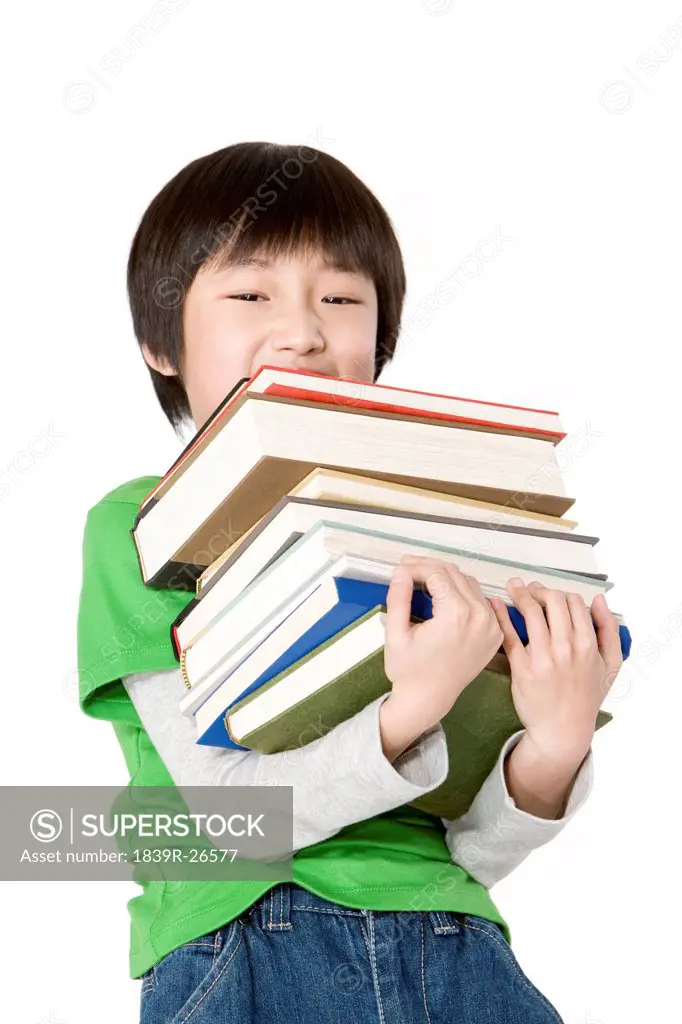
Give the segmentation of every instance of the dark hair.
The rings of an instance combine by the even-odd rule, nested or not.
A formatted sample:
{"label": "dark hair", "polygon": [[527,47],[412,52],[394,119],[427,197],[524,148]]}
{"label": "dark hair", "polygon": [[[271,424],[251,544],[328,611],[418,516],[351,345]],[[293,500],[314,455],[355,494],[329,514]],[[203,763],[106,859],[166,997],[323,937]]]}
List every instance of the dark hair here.
{"label": "dark hair", "polygon": [[362,273],[373,279],[378,299],[378,320],[373,381],[394,354],[406,287],[404,268],[400,248],[389,217],[377,198],[347,166],[329,154],[310,147],[243,141],[192,161],[165,185],[146,209],[132,242],[127,269],[127,287],[135,334],[140,345],[145,342],[152,356],[166,359],[178,376],[166,376],[148,367],[159,402],[175,430],[192,415],[182,380],[184,297],[202,263],[219,265],[224,257],[249,258],[257,253],[272,258],[317,250],[346,270]]}

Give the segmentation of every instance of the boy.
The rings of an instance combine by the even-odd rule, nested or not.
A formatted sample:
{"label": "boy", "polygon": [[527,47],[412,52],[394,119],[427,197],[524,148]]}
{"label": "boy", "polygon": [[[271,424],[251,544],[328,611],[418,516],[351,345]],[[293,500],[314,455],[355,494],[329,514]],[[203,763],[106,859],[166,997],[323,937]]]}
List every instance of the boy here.
{"label": "boy", "polygon": [[[130,975],[141,980],[141,1024],[246,1020],[402,1021],[543,1022],[561,1019],[552,1005],[525,976],[511,950],[509,929],[489,896],[489,888],[563,828],[585,801],[592,785],[591,738],[605,685],[621,665],[617,624],[603,601],[592,606],[597,635],[583,600],[534,585],[507,588],[528,624],[529,645],[523,648],[502,602],[487,602],[476,581],[446,562],[404,558],[388,590],[385,667],[393,689],[334,730],[293,752],[269,755],[198,746],[192,725],[177,709],[185,688],[169,642],[169,625],[191,598],[192,589],[159,591],[143,587],[130,531],[140,503],[159,480],[146,476],[116,488],[89,511],[84,538],[84,571],[78,628],[81,707],[87,714],[112,721],[134,785],[292,785],[294,797],[294,882],[147,882],[131,903]],[[328,375],[374,382],[393,354],[406,286],[402,258],[389,218],[373,194],[339,160],[309,148],[243,142],[194,161],[176,175],[151,202],[135,234],[128,265],[128,288],[135,333],[162,408],[175,429],[188,419],[198,431],[235,382],[265,364],[305,368]],[[502,644],[511,662],[514,701],[524,728],[510,738],[468,812],[454,822],[409,807],[408,802],[442,784],[449,766],[441,717]],[[414,582],[425,582],[433,597],[433,619],[412,626],[409,613]]]}

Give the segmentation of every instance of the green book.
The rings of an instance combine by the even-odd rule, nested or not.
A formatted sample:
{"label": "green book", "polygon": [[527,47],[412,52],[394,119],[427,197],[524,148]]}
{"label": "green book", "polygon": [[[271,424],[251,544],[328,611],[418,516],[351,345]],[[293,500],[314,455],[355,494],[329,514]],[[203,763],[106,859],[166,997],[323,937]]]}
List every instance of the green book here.
{"label": "green book", "polygon": [[[228,733],[235,742],[265,754],[298,748],[325,734],[392,688],[384,670],[385,606],[376,606],[337,634],[230,707],[224,718]],[[501,749],[508,737],[523,727],[512,701],[510,674],[488,666],[468,685],[442,720],[449,756],[449,774],[440,786],[411,802],[414,807],[444,818],[456,819],[466,811],[497,760]],[[597,730],[612,719],[611,713],[599,710],[596,721]]]}

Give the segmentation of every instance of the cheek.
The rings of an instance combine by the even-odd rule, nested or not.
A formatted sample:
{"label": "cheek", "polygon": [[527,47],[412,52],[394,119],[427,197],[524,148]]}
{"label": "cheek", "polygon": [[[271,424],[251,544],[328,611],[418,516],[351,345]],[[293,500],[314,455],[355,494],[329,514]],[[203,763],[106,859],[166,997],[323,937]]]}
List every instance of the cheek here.
{"label": "cheek", "polygon": [[220,400],[234,385],[242,377],[249,375],[250,358],[248,352],[237,343],[237,339],[233,337],[228,338],[219,335],[212,337],[205,336],[193,367],[194,387],[205,395]]}
{"label": "cheek", "polygon": [[339,342],[337,354],[337,362],[343,376],[349,376],[369,383],[373,380],[376,343],[376,320],[370,319],[352,326],[350,324]]}
{"label": "cheek", "polygon": [[375,350],[374,345],[366,345],[355,348],[355,351],[346,353],[341,363],[341,376],[348,377],[364,382],[369,383],[373,381],[374,369],[374,356]]}
{"label": "cheek", "polygon": [[211,410],[215,408],[240,378],[248,376],[252,357],[251,346],[245,333],[240,331],[237,325],[221,322],[216,316],[196,316],[186,319],[185,350],[186,355],[185,376],[187,389],[198,405]]}

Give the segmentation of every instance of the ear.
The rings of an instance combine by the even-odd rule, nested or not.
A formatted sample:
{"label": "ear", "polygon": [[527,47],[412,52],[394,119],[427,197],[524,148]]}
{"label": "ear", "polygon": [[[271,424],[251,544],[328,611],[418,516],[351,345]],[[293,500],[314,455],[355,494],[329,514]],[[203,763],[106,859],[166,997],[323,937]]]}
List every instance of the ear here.
{"label": "ear", "polygon": [[142,353],[146,363],[154,370],[166,376],[175,376],[178,374],[163,357],[156,357],[151,354],[146,342],[142,342],[141,347]]}

